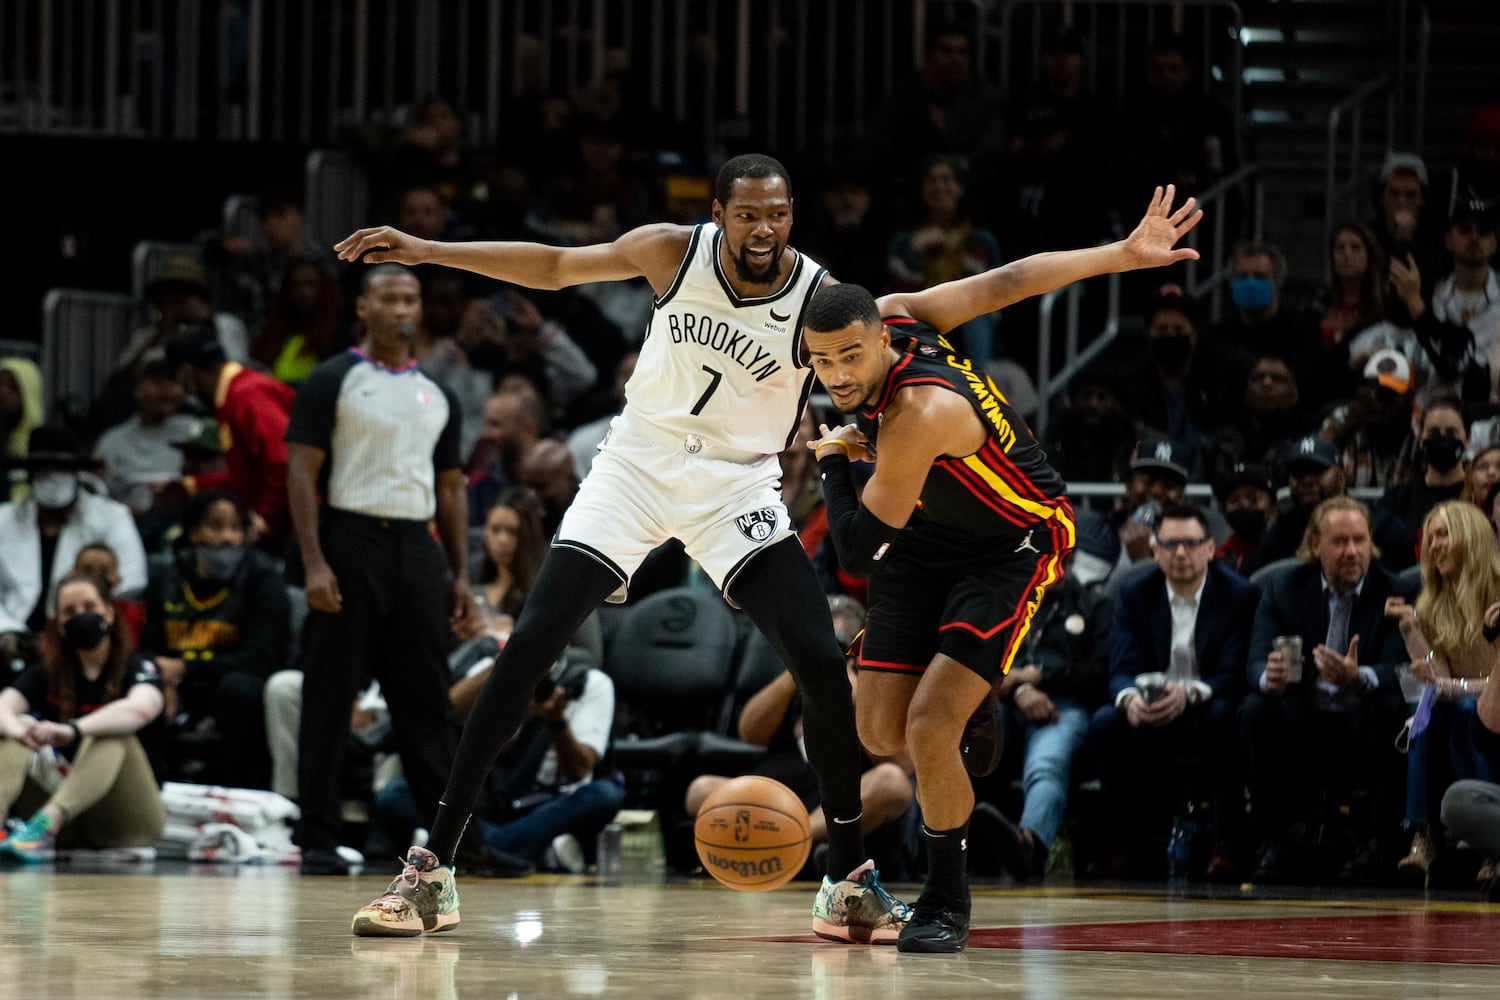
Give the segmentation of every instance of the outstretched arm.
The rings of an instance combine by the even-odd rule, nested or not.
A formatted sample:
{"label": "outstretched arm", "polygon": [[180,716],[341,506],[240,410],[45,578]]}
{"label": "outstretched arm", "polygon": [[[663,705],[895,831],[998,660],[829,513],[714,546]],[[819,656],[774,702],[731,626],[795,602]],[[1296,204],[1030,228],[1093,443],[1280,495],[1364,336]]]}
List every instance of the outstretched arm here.
{"label": "outstretched arm", "polygon": [[944,333],[975,317],[1089,277],[1165,265],[1200,257],[1194,248],[1173,248],[1203,217],[1192,197],[1173,212],[1175,185],[1164,188],[1157,187],[1147,211],[1135,229],[1123,240],[1094,248],[1038,253],[977,275],[946,282],[918,292],[891,294],[878,299],[882,315],[909,315]]}
{"label": "outstretched arm", "polygon": [[388,226],[360,229],[333,246],[340,259],[374,264],[390,262],[405,264],[437,263],[527,287],[552,290],[579,284],[645,276],[659,295],[667,289],[685,253],[691,234],[690,227],[656,224],[632,230],[611,243],[581,247],[556,247],[530,242],[442,242],[417,238]]}

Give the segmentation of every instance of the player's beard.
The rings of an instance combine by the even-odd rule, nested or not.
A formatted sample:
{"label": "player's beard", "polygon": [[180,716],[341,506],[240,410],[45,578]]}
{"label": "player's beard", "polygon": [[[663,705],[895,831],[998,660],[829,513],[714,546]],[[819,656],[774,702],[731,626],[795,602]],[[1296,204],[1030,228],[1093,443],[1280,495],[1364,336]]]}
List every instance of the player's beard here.
{"label": "player's beard", "polygon": [[856,413],[869,402],[873,392],[868,390],[868,386],[858,385],[853,387],[855,391],[851,396],[852,401],[841,405],[830,397],[830,401],[837,412],[844,414],[852,414]]}
{"label": "player's beard", "polygon": [[734,254],[732,258],[737,279],[742,282],[754,284],[769,284],[778,276],[780,260],[786,247],[775,243],[772,248],[770,259],[763,269],[749,262],[748,247],[743,244],[738,253]]}

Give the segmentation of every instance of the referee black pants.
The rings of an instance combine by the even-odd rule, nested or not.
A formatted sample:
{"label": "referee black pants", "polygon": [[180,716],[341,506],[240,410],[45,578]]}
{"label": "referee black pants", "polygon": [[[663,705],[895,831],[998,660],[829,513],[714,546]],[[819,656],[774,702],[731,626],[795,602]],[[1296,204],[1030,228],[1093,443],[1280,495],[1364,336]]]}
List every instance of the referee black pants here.
{"label": "referee black pants", "polygon": [[322,530],[324,554],[337,580],[343,609],[335,615],[311,610],[304,628],[303,702],[299,736],[298,780],[301,815],[299,842],[304,851],[337,846],[341,827],[339,776],[349,729],[352,705],[366,675],[379,681],[389,709],[404,773],[422,813],[432,816],[445,786],[456,743],[456,729],[449,702],[446,651],[451,600],[451,573],[446,558],[424,522],[376,518],[340,511],[325,511]]}

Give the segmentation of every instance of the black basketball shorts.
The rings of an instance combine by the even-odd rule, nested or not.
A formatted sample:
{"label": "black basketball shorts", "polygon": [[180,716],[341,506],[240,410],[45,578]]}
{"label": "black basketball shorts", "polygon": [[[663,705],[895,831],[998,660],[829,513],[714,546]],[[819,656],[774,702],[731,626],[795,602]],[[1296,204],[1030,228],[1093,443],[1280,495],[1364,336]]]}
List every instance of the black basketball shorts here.
{"label": "black basketball shorts", "polygon": [[860,669],[921,675],[937,653],[943,653],[991,682],[1008,671],[1048,587],[1062,577],[1062,562],[1074,544],[1073,524],[1067,512],[1015,534],[991,538],[971,538],[917,524],[905,529],[882,566],[869,580],[869,608],[860,656]]}

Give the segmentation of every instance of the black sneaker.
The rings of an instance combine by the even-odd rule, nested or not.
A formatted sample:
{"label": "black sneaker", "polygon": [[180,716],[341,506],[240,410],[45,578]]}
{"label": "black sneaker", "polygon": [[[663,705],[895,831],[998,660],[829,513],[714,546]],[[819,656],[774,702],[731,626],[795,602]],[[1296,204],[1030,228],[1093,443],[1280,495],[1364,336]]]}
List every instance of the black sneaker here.
{"label": "black sneaker", "polygon": [[461,845],[454,855],[455,874],[492,878],[521,878],[533,873],[532,862],[518,856],[484,847],[476,849],[466,848]]}
{"label": "black sneaker", "polygon": [[1283,855],[1283,849],[1277,841],[1267,841],[1260,850],[1249,880],[1255,884],[1270,885],[1285,882],[1287,877]]}
{"label": "black sneaker", "polygon": [[899,935],[896,945],[898,951],[908,953],[956,953],[963,949],[968,940],[970,904],[968,898],[958,899],[929,887],[925,889],[912,908],[910,919]]}
{"label": "black sneaker", "polygon": [[969,774],[975,777],[984,777],[994,772],[1000,762],[1003,746],[1003,726],[999,716],[999,708],[993,695],[987,695],[967,722],[961,742],[961,751],[964,767]]}
{"label": "black sneaker", "polygon": [[[1042,874],[1045,868],[1046,853],[1038,840],[1028,836],[1020,827],[1013,823],[997,808],[989,803],[977,803],[974,810],[974,818],[980,816],[982,806],[990,818],[984,825],[988,835],[995,837],[994,847],[1004,871],[1018,881],[1026,881],[1034,876]],[[970,848],[974,847],[973,821],[971,817]]]}
{"label": "black sneaker", "polygon": [[1363,842],[1350,860],[1344,866],[1338,878],[1345,884],[1364,886],[1378,886],[1388,884],[1391,880],[1393,866],[1378,839],[1371,838]]}
{"label": "black sneaker", "polygon": [[334,848],[315,848],[301,852],[300,863],[300,874],[312,876],[345,876],[356,874],[363,868],[359,865],[353,865],[348,861]]}

